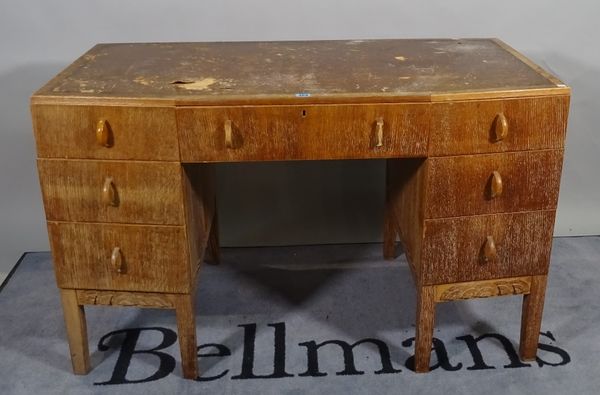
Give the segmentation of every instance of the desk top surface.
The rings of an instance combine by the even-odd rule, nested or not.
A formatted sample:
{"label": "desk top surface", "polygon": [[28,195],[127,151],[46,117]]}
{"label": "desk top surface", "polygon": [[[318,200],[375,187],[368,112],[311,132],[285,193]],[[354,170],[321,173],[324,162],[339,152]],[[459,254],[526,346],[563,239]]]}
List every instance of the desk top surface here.
{"label": "desk top surface", "polygon": [[495,39],[386,39],[382,40],[255,42],[170,43],[140,43],[98,44],[64,70],[33,95],[32,103],[50,102],[85,103],[95,102],[150,103],[188,105],[267,104],[428,101],[558,94],[568,94],[569,90],[562,82],[499,40]]}

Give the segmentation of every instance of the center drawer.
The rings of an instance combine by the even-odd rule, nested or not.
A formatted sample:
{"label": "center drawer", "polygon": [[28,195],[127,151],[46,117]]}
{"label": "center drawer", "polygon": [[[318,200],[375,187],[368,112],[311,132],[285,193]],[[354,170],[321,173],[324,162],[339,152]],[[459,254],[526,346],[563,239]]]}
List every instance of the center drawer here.
{"label": "center drawer", "polygon": [[176,112],[180,142],[181,159],[185,162],[271,160],[349,159],[362,158],[411,157],[426,155],[429,125],[429,104],[409,104],[347,105],[267,106],[219,107],[179,107]]}

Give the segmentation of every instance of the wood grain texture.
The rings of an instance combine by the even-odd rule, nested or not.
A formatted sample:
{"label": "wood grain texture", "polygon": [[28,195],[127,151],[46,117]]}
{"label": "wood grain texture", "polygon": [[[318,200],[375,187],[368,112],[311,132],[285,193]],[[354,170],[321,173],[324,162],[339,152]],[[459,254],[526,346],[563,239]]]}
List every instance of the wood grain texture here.
{"label": "wood grain texture", "polygon": [[172,295],[163,293],[137,292],[125,291],[127,292],[92,290],[80,290],[76,290],[77,300],[80,305],[93,305],[116,306],[141,307],[158,308],[175,308]]}
{"label": "wood grain texture", "polygon": [[432,347],[435,312],[435,290],[433,286],[418,286],[417,291],[417,312],[416,323],[415,346],[415,371],[419,373],[428,372],[430,367],[430,358]]}
{"label": "wood grain texture", "polygon": [[[31,110],[38,157],[43,158],[104,159],[126,159],[179,161],[178,141],[176,132],[175,109],[171,107],[96,106],[82,105],[32,105]],[[106,120],[110,130],[109,147],[99,144],[95,138],[99,120]]]}
{"label": "wood grain texture", "polygon": [[[569,96],[552,96],[548,97],[502,100],[490,100],[437,103],[432,104],[431,117],[431,133],[429,143],[429,156],[436,156],[544,149],[559,149],[564,147],[569,104]],[[507,137],[494,143],[492,134],[495,118],[500,113],[504,114],[508,123]]]}
{"label": "wood grain texture", "polygon": [[525,93],[538,95],[540,90],[559,90],[559,86],[531,65],[524,62],[493,39],[389,39],[384,40],[253,42],[100,44],[94,47],[36,93],[33,101],[59,99],[81,102],[100,99],[157,100],[173,103],[200,104],[258,104],[355,102],[383,100],[387,102],[413,100],[420,97],[426,100],[432,95],[489,92]]}
{"label": "wood grain texture", "polygon": [[540,325],[564,147],[570,90],[558,79],[497,39],[435,40],[287,41],[283,42],[99,44],[32,95],[31,106],[40,178],[57,281],[60,288],[75,373],[85,373],[90,369],[83,304],[170,308],[176,311],[184,378],[197,378],[197,353],[194,300],[196,279],[207,250],[218,263],[218,223],[213,162],[387,158],[384,230],[384,257],[393,258],[397,236],[403,244],[418,291],[415,349],[415,371],[429,371],[436,302],[524,293],[520,356],[534,359]]}
{"label": "wood grain texture", "polygon": [[[385,222],[394,222],[400,240],[404,248],[411,271],[416,281],[420,282],[420,266],[423,236],[425,192],[425,185],[427,178],[426,159],[388,159],[386,165],[386,203]],[[395,237],[388,233],[384,235],[384,240]],[[391,226],[383,228],[387,232],[391,232]]]}
{"label": "wood grain texture", "polygon": [[547,279],[546,275],[532,276],[531,292],[523,297],[522,317],[521,322],[520,350],[520,355],[523,360],[535,360],[538,346],[538,340],[540,332]]}
{"label": "wood grain texture", "polygon": [[[422,268],[421,275],[422,283],[426,285],[522,276],[536,274],[547,274],[552,240],[552,234],[555,214],[554,210],[487,215],[430,220],[425,221],[424,237],[420,263]],[[482,261],[482,251],[486,238],[493,235],[497,251],[497,259],[486,262]]]}
{"label": "wood grain texture", "polygon": [[435,302],[441,302],[477,298],[482,298],[520,294],[529,294],[531,285],[531,276],[519,277],[466,282],[447,284],[442,284],[435,286]]}
{"label": "wood grain texture", "polygon": [[[187,165],[182,167],[182,176],[184,180],[183,188],[185,197],[186,227],[190,268],[190,272],[194,278],[204,260],[205,255],[208,245],[211,232],[211,227],[216,210],[216,196],[215,173],[214,165],[210,164],[193,165],[192,167]],[[196,281],[192,280],[195,286]]]}
{"label": "wood grain texture", "polygon": [[[192,279],[191,280],[184,227],[178,226],[118,225],[114,224],[50,222],[48,227],[56,274],[59,287],[101,290],[163,292],[178,293],[190,292]],[[125,265],[125,272],[119,275],[111,265],[111,253],[115,247],[120,247]]]}
{"label": "wood grain texture", "polygon": [[[53,221],[69,221],[184,225],[182,182],[179,163],[167,162],[154,162],[71,160],[38,159],[38,170],[47,219]],[[104,200],[103,187],[109,177],[111,180],[115,204],[107,204]]]}
{"label": "wood grain texture", "polygon": [[197,345],[195,317],[194,294],[174,295],[174,300],[178,332],[178,337],[180,346],[183,377],[189,379],[194,379],[198,377]]}
{"label": "wood grain texture", "polygon": [[[399,104],[392,105],[292,106],[196,107],[177,108],[178,129],[181,141],[181,157],[183,162],[274,160],[346,159],[425,156],[427,149],[427,141],[429,122],[429,104]],[[384,119],[382,146],[377,148],[377,118]],[[231,149],[226,144],[226,122],[231,120]]]}
{"label": "wood grain texture", "polygon": [[[432,158],[427,161],[429,175],[426,184],[425,218],[436,218],[495,213],[555,209],[557,205],[563,158],[563,150],[546,150],[542,151],[516,152],[498,154],[472,155]],[[493,176],[494,171],[500,174],[502,182],[502,192],[492,198]]]}
{"label": "wood grain texture", "polygon": [[76,375],[86,375],[91,369],[87,332],[87,327],[85,313],[83,306],[78,302],[75,290],[67,289],[61,289],[60,292],[64,316],[65,324],[68,340],[73,371]]}

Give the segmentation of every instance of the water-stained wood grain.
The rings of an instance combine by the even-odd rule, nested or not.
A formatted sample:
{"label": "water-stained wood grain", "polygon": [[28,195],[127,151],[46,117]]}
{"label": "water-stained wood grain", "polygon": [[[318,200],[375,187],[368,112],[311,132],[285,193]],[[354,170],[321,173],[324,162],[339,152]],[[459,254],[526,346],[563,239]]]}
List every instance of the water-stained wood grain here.
{"label": "water-stained wood grain", "polygon": [[100,44],[94,47],[35,94],[34,101],[63,100],[71,98],[81,101],[100,99],[151,99],[184,104],[243,104],[341,102],[428,100],[431,94],[475,93],[504,91],[512,95],[528,91],[532,95],[541,90],[569,92],[567,87],[552,80],[535,68],[521,60],[494,39],[388,39],[384,40],[249,42]]}
{"label": "water-stained wood grain", "polygon": [[[191,281],[184,227],[178,226],[118,225],[111,224],[48,222],[48,227],[58,285],[63,288],[70,288],[104,290],[185,293],[191,289]],[[120,247],[123,255],[124,265],[124,273],[117,273],[111,262],[111,253],[115,247]]]}
{"label": "water-stained wood grain", "polygon": [[[429,178],[426,183],[425,218],[453,217],[457,216],[552,209],[556,208],[558,196],[563,158],[563,150],[545,150],[543,151],[517,152],[499,154],[471,155],[431,158],[427,160]],[[494,188],[494,173],[501,181],[502,189]]]}
{"label": "water-stained wood grain", "polygon": [[[480,100],[444,103],[433,103],[431,113],[431,133],[429,143],[429,156],[439,156],[461,154],[469,154],[541,149],[559,149],[564,147],[569,105],[569,96],[553,96],[549,97],[513,99],[509,100]],[[503,113],[508,125],[507,136],[500,141],[496,141],[494,134],[496,116]]]}
{"label": "water-stained wood grain", "polygon": [[[397,105],[283,106],[203,107],[177,108],[178,129],[181,141],[181,157],[183,162],[214,161],[289,160],[378,158],[424,156],[427,151],[427,140],[429,124],[429,104],[395,104]],[[226,143],[226,124],[230,121],[230,144]],[[382,122],[381,139],[379,143],[377,124],[378,119]]]}
{"label": "water-stained wood grain", "polygon": [[[174,162],[120,162],[106,161],[38,159],[38,168],[45,209],[48,220],[67,221],[161,224],[184,225],[184,218],[181,171],[181,164]],[[114,197],[111,205],[104,201],[103,189],[107,179],[111,180]]]}
{"label": "water-stained wood grain", "polygon": [[[179,160],[179,153],[174,108],[164,107],[98,106],[75,105],[71,106],[59,105],[32,105],[31,110],[38,157],[43,158],[112,159],[166,160],[175,161]],[[106,120],[107,145],[98,143],[97,138],[98,122]]]}
{"label": "water-stained wood grain", "polygon": [[[551,210],[529,212],[472,216],[430,220],[425,221],[421,257],[421,276],[423,284],[438,284],[489,279],[547,273],[550,255],[555,211]],[[486,262],[482,258],[482,252],[487,236],[492,236],[496,244],[497,258]]]}

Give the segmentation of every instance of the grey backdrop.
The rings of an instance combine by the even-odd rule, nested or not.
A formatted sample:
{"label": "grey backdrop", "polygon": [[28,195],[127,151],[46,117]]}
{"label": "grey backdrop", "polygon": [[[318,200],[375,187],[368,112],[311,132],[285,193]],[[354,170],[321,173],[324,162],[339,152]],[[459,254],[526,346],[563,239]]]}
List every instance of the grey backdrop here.
{"label": "grey backdrop", "polygon": [[[509,0],[494,2],[446,0],[422,1],[349,0],[337,2],[321,0],[290,1],[280,0],[128,1],[2,0],[0,4],[0,272],[7,272],[24,250],[48,250],[48,245],[34,158],[35,150],[28,110],[28,98],[33,91],[97,42],[272,40],[438,37],[499,37],[563,79],[573,90],[566,154],[556,229],[556,235],[600,234],[600,185],[598,173],[600,166],[600,136],[595,132],[600,120],[600,51],[597,43],[599,6],[594,1],[536,1]],[[380,239],[383,202],[383,162],[357,161],[348,163],[334,162],[255,165],[247,166],[225,165],[218,169],[222,245],[230,245],[376,241]]]}

